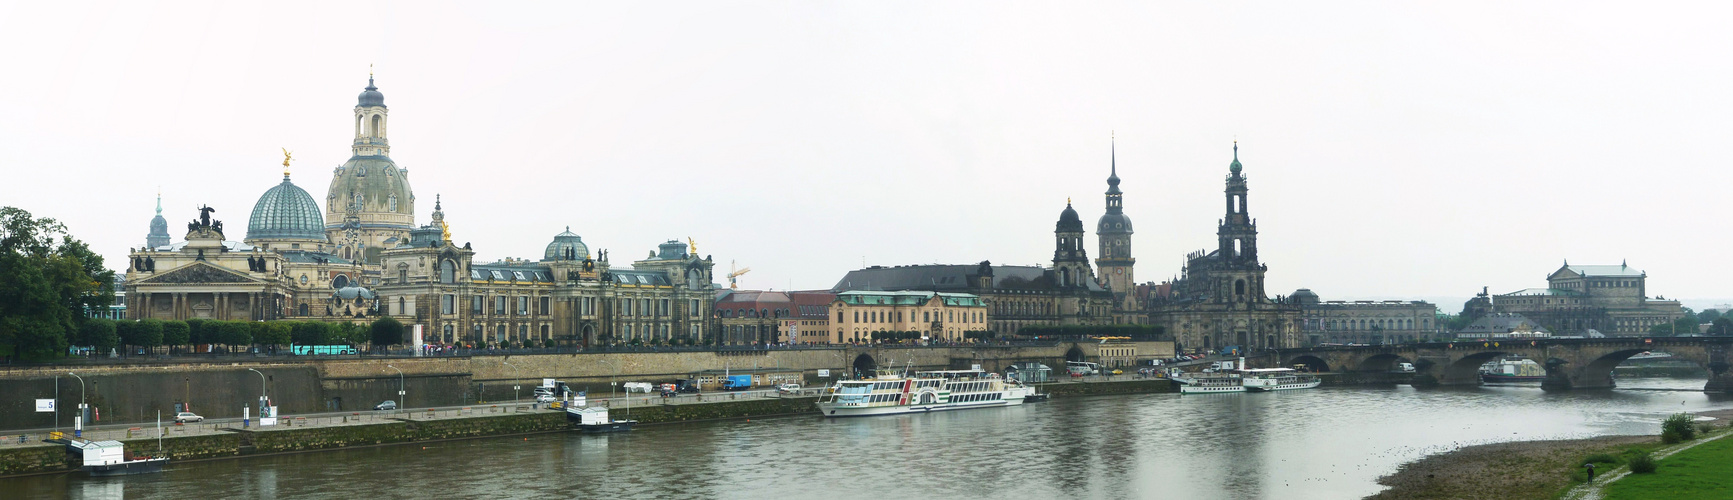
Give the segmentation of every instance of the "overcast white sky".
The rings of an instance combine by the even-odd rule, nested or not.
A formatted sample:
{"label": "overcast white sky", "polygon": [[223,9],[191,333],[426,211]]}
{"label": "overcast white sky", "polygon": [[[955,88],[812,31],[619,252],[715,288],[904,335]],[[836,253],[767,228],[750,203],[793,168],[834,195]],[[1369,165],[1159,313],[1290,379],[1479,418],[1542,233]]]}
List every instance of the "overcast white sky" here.
{"label": "overcast white sky", "polygon": [[280,146],[295,151],[294,181],[323,204],[332,169],[350,156],[352,108],[373,63],[391,115],[392,157],[409,170],[422,224],[441,193],[455,240],[473,242],[480,260],[539,257],[548,240],[567,226],[622,265],[669,239],[694,238],[724,273],[732,260],[753,269],[740,283],[748,288],[826,288],[860,264],[1049,263],[1054,222],[1069,196],[1090,228],[1102,212],[1111,134],[1115,133],[1140,282],[1175,276],[1186,252],[1213,245],[1232,142],[1239,139],[1272,295],[1307,286],[1325,297],[1458,297],[1538,286],[1562,262],[1616,264],[1622,259],[1650,274],[1650,294],[1701,299],[1729,297],[1725,193],[1733,178],[1723,150],[1733,109],[1729,3],[1453,2],[991,2],[572,3],[151,3],[0,2],[0,202],[63,221],[117,266],[145,239],[159,183],[172,232],[206,203],[239,234],[258,195],[280,181]]}

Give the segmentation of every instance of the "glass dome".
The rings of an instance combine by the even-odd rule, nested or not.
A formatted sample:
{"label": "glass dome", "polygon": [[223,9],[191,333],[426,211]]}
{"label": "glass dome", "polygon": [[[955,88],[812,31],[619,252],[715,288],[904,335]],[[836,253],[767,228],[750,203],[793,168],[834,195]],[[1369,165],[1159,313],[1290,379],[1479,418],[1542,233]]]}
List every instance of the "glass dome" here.
{"label": "glass dome", "polygon": [[325,241],[324,226],[321,209],[307,192],[291,183],[286,175],[283,182],[264,193],[255,205],[250,218],[246,239],[298,239]]}

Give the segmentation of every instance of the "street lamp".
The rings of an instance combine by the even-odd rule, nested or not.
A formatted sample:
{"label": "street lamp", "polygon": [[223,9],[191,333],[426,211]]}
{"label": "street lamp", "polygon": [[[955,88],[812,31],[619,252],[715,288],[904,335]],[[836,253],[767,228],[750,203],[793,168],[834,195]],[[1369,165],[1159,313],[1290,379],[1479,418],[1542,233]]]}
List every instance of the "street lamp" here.
{"label": "street lamp", "polygon": [[84,410],[86,406],[85,401],[85,385],[82,377],[75,374],[69,371],[69,375],[73,376],[80,381],[81,389],[81,401],[79,407],[79,414],[75,418],[75,437],[81,437],[81,433],[82,429]]}
{"label": "street lamp", "polygon": [[513,368],[514,369],[514,373],[517,377],[517,380],[514,380],[514,403],[519,400],[519,393],[520,387],[519,382],[521,379],[521,371],[514,365],[507,361],[502,361],[502,363]]}
{"label": "street lamp", "polygon": [[261,402],[266,398],[266,379],[265,375],[261,372],[257,370],[252,368],[248,368],[248,371],[251,371],[257,374],[261,377]]}
{"label": "street lamp", "polygon": [[398,393],[400,402],[398,408],[402,408],[406,407],[406,403],[404,385],[403,373],[401,369],[398,369],[393,366],[388,364],[388,368],[394,369],[399,373],[400,379],[400,387]]}

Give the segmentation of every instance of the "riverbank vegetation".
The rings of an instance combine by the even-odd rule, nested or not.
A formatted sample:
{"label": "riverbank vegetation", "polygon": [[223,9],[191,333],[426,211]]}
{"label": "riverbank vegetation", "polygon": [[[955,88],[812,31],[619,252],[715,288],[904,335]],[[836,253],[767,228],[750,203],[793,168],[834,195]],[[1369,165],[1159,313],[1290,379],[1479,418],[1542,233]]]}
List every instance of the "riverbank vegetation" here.
{"label": "riverbank vegetation", "polygon": [[[1697,439],[1707,439],[1719,433],[1730,432],[1727,426],[1695,421],[1693,414],[1679,413],[1664,419],[1660,436],[1614,436],[1575,440],[1514,442],[1474,446],[1428,457],[1402,466],[1397,472],[1379,479],[1379,483],[1391,488],[1367,498],[1379,500],[1410,499],[1550,499],[1564,497],[1566,493],[1590,480],[1588,464],[1593,464],[1596,478],[1628,469],[1634,473],[1612,483],[1607,492],[1627,492],[1605,498],[1619,500],[1733,498],[1733,439],[1720,439],[1658,460],[1655,454]],[[1716,416],[1727,419],[1732,412]]]}
{"label": "riverbank vegetation", "polygon": [[1499,443],[1467,447],[1452,452],[1435,455],[1402,466],[1397,472],[1378,480],[1389,489],[1367,498],[1371,500],[1422,499],[1498,500],[1555,498],[1566,489],[1582,482],[1586,476],[1582,467],[1586,459],[1594,459],[1610,465],[1597,465],[1597,470],[1606,471],[1636,455],[1645,454],[1660,442],[1655,436],[1613,436],[1588,439]]}
{"label": "riverbank vegetation", "polygon": [[1666,499],[1671,500],[1722,499],[1733,498],[1733,439],[1718,439],[1682,451],[1657,461],[1652,473],[1631,474],[1607,486],[1603,498],[1610,500],[1635,500]]}

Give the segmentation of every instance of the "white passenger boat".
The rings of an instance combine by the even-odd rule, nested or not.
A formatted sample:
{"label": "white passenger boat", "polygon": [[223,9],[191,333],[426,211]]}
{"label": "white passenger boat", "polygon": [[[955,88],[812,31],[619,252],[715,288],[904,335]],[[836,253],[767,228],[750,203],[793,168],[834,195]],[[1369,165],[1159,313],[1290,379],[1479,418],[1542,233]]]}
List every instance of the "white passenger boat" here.
{"label": "white passenger boat", "polygon": [[888,370],[881,370],[878,376],[872,379],[839,381],[825,391],[816,404],[825,417],[848,417],[901,414],[1021,405],[1030,396],[1037,396],[1033,387],[1003,379],[999,374],[980,370],[956,370],[922,371],[911,377]]}
{"label": "white passenger boat", "polygon": [[1302,373],[1290,368],[1269,368],[1267,369],[1251,369],[1241,370],[1244,389],[1248,391],[1267,391],[1305,389],[1314,388],[1320,386],[1321,380],[1315,376]]}
{"label": "white passenger boat", "polygon": [[1246,388],[1242,383],[1241,377],[1236,373],[1223,373],[1221,374],[1204,374],[1192,376],[1176,376],[1171,379],[1180,384],[1179,389],[1181,394],[1224,393],[1232,393],[1245,392]]}

